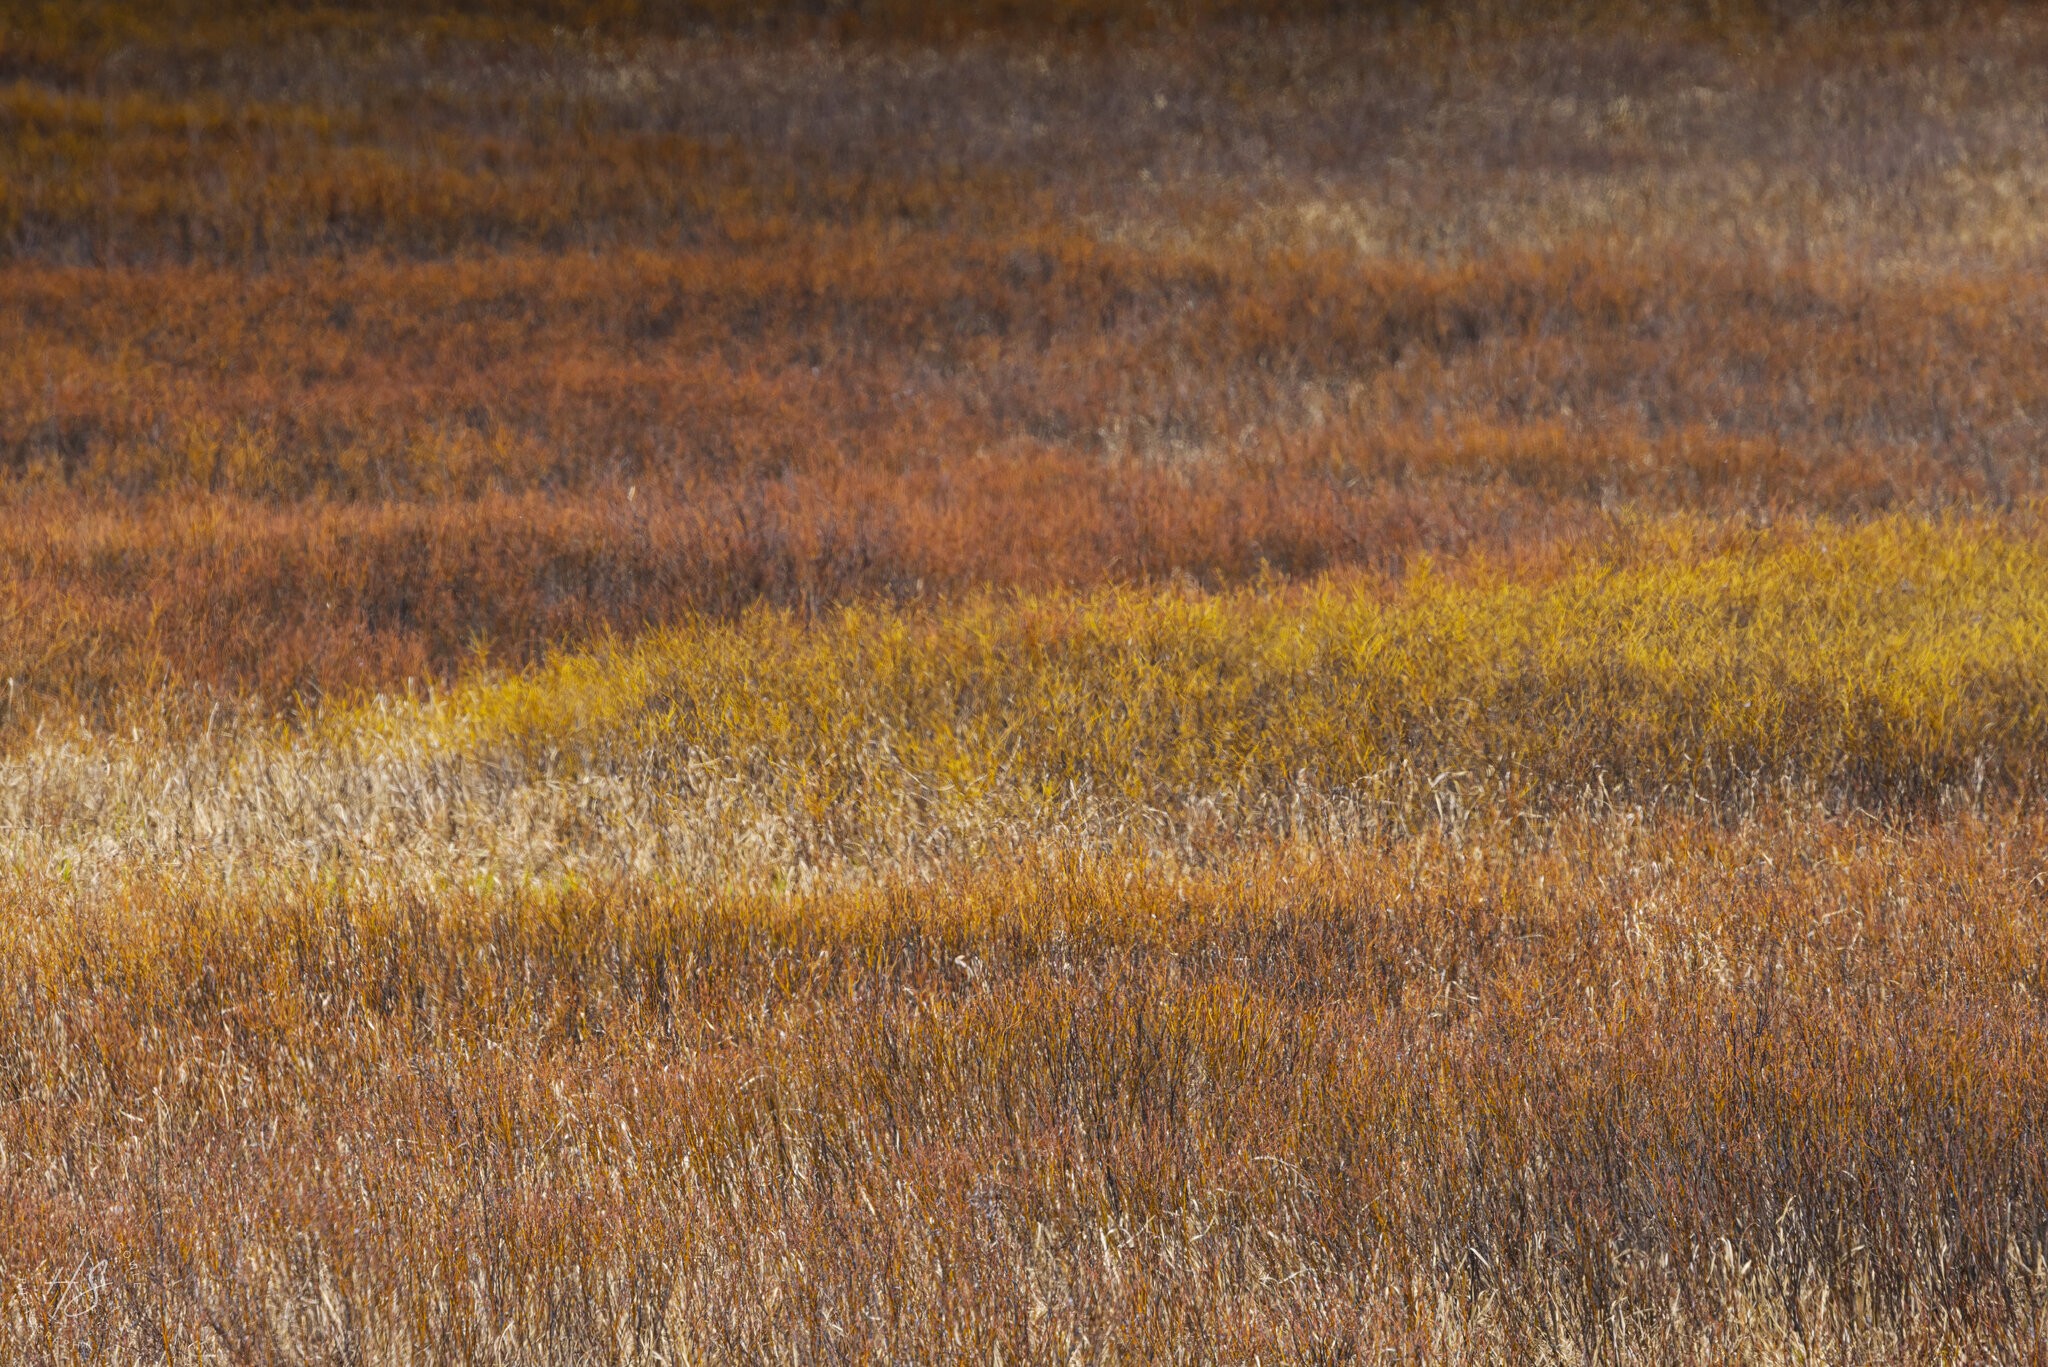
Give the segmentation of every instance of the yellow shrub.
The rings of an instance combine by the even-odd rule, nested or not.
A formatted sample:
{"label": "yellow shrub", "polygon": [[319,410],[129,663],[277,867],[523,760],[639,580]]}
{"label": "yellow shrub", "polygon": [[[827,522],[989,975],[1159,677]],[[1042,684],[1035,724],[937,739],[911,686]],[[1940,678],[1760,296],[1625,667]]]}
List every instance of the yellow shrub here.
{"label": "yellow shrub", "polygon": [[1416,571],[1390,598],[1351,579],[1219,593],[1120,590],[976,600],[922,613],[850,608],[817,624],[762,610],[733,625],[696,623],[469,689],[397,725],[427,721],[472,745],[602,756],[717,756],[823,800],[845,799],[864,756],[885,755],[918,781],[967,796],[1005,787],[1050,796],[1075,787],[1146,802],[1192,792],[1351,785],[1400,767],[1424,778],[1464,770],[1533,799],[1603,783],[1646,795],[1715,795],[1787,779],[1871,797],[1924,797],[1951,783],[2014,782],[2033,772],[2048,736],[2048,556],[2039,545],[1967,524],[1893,520],[1855,529],[1819,528],[1716,549],[1686,526],[1645,532],[1630,549],[1580,562],[1543,584]]}

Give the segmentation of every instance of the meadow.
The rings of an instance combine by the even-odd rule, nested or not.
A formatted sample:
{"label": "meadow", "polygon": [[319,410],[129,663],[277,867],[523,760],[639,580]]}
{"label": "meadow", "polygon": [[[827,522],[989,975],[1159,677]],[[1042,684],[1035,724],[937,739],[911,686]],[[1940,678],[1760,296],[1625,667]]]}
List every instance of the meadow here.
{"label": "meadow", "polygon": [[2048,723],[2048,16],[2024,5],[1011,3],[483,0],[440,7],[0,1],[0,1358],[40,1363],[1152,1362],[2038,1363],[2048,1357]]}

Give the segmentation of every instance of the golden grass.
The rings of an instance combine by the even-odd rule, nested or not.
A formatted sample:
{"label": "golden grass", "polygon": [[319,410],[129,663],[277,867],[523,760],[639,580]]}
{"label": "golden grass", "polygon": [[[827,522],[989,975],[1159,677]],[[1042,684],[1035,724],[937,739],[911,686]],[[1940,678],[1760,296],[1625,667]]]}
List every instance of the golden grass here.
{"label": "golden grass", "polygon": [[1701,529],[1655,528],[1607,557],[1559,566],[1546,580],[1502,579],[1477,566],[1455,581],[1422,568],[1393,590],[1346,582],[1209,594],[1124,592],[989,602],[907,616],[853,608],[811,627],[777,613],[650,634],[628,647],[559,659],[530,677],[463,689],[428,708],[345,715],[338,724],[406,734],[417,716],[459,745],[594,757],[709,756],[782,777],[813,806],[856,807],[859,757],[883,754],[917,783],[970,800],[1009,785],[1041,802],[1083,790],[1146,804],[1180,795],[1347,789],[1393,769],[1470,775],[1512,807],[1601,784],[1650,801],[1716,799],[1789,780],[1873,802],[1909,800],[1960,783],[2025,788],[2048,739],[2048,561],[2038,544],[1966,524],[1893,520],[1847,531],[1826,525],[1725,547]]}
{"label": "golden grass", "polygon": [[1372,6],[1040,0],[966,5],[490,0],[442,8],[0,0],[0,1361],[147,1363],[1203,1362],[2036,1363],[2048,1356],[2048,926],[2037,793],[2048,752],[2048,546],[2041,519],[2046,23],[2027,6]]}
{"label": "golden grass", "polygon": [[797,898],[710,898],[631,885],[537,896],[345,894],[305,884],[218,896],[161,884],[83,905],[51,886],[17,888],[7,932],[0,1224],[10,1275],[0,1330],[21,1354],[232,1360],[874,1359],[1336,1359],[1387,1354],[1406,1361],[2024,1361],[2040,1351],[2043,1314],[2044,915],[2038,818],[1994,814],[1916,831],[1795,811],[1732,828],[1680,817],[1567,821],[1541,838],[1460,844],[1436,835],[1335,854],[1250,854],[1200,874],[1052,857],[917,884]]}
{"label": "golden grass", "polygon": [[1671,810],[1730,820],[1771,801],[1918,816],[2030,798],[2048,755],[2048,572],[2040,541],[1988,523],[1891,520],[1851,529],[1823,523],[1765,534],[1659,523],[1542,568],[1419,570],[1402,581],[1281,582],[1212,595],[1183,589],[989,598],[924,610],[847,609],[813,621],[769,609],[664,629],[508,676],[487,671],[453,690],[332,705],[281,725],[246,707],[212,708],[203,730],[139,716],[132,736],[47,729],[0,763],[0,855],[12,869],[72,878],[82,894],[175,866],[202,878],[290,874],[397,887],[633,876],[697,886],[792,887],[935,873],[965,861],[1070,851],[1199,865],[1272,840],[1323,848],[1401,837],[1422,828],[1537,829],[1572,811]]}

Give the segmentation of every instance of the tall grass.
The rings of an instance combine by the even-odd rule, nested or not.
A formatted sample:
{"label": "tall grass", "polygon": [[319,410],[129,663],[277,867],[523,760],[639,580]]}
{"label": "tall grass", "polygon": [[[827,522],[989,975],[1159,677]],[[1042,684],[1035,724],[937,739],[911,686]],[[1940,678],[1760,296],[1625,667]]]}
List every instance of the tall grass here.
{"label": "tall grass", "polygon": [[2040,521],[2048,24],[2027,6],[1204,4],[482,0],[445,7],[0,1],[0,1362],[157,1364],[786,1361],[2041,1362],[2048,1308],[2043,761],[2048,752],[2048,548]]}
{"label": "tall grass", "polygon": [[1892,520],[1852,530],[1825,526],[1723,548],[1697,530],[1653,528],[1623,554],[1562,566],[1540,583],[1477,572],[1447,580],[1424,566],[1393,590],[1347,582],[1206,594],[1125,592],[1018,599],[910,615],[853,608],[814,626],[777,613],[651,634],[626,647],[560,659],[530,676],[455,692],[424,715],[468,744],[606,756],[668,753],[725,756],[799,784],[819,804],[851,799],[834,781],[862,754],[883,752],[923,783],[973,796],[1005,783],[1048,797],[1079,787],[1152,803],[1177,793],[1349,787],[1392,767],[1485,774],[1512,800],[1536,801],[1598,781],[1639,795],[1720,796],[1789,778],[1875,802],[1930,795],[1958,782],[2026,787],[2047,741],[2048,562],[2038,544],[1968,525]]}
{"label": "tall grass", "polygon": [[845,609],[813,619],[767,609],[664,629],[511,674],[487,669],[453,690],[335,703],[282,725],[245,709],[212,707],[204,731],[140,717],[131,736],[48,730],[0,764],[0,851],[10,865],[118,887],[144,868],[343,875],[352,882],[422,888],[466,880],[649,877],[701,886],[831,886],[1055,849],[1202,864],[1272,839],[1324,848],[1436,829],[1539,827],[1575,811],[1671,810],[1728,820],[1777,802],[1922,816],[2031,798],[2048,751],[2048,562],[2038,541],[1985,522],[1894,520],[1740,533],[1705,524],[1654,524],[1543,567],[1418,569],[1401,580],[1280,581],[1214,594],[1172,589],[989,597],[916,610]]}
{"label": "tall grass", "polygon": [[25,1356],[317,1361],[893,1357],[924,1361],[1377,1356],[1423,1361],[2024,1361],[2040,1351],[2044,1309],[2044,998],[2039,820],[2002,814],[1919,830],[1800,813],[1733,828],[1681,817],[1564,822],[1540,839],[1457,845],[1436,835],[1331,857],[1249,855],[1200,876],[1052,856],[918,884],[797,898],[709,898],[629,886],[525,896],[348,894],[303,884],[221,896],[163,884],[84,903],[47,884],[14,884],[1,949],[14,989],[0,999],[0,1257],[7,1270],[0,1339]]}

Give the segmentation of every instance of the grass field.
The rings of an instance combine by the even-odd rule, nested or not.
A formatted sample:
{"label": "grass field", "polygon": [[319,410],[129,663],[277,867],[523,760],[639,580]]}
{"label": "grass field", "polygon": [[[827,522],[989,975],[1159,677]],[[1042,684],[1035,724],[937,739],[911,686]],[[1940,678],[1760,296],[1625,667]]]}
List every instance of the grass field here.
{"label": "grass field", "polygon": [[0,0],[0,1361],[34,1363],[1258,1362],[1919,1364],[2048,1362],[2048,816],[2048,13],[2027,5],[1547,4],[481,0],[443,6]]}

